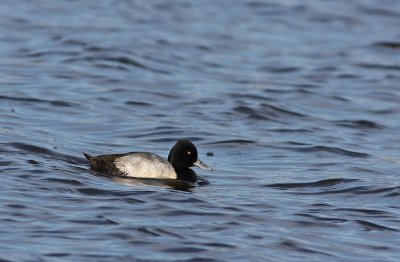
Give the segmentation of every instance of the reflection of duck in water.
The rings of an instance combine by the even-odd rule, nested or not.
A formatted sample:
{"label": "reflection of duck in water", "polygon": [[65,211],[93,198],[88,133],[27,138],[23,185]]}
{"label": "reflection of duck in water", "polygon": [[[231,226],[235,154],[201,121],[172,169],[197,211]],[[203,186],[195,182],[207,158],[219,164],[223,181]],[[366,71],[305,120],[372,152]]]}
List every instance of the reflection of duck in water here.
{"label": "reflection of duck in water", "polygon": [[207,170],[213,170],[211,168],[201,161],[198,157],[197,149],[193,143],[187,140],[179,140],[171,150],[167,160],[153,153],[143,152],[134,152],[123,154],[101,155],[94,157],[84,153],[85,157],[90,161],[92,170],[113,175],[141,178],[172,179],[177,179],[191,182],[195,182],[197,179],[196,173],[189,168],[195,166]]}

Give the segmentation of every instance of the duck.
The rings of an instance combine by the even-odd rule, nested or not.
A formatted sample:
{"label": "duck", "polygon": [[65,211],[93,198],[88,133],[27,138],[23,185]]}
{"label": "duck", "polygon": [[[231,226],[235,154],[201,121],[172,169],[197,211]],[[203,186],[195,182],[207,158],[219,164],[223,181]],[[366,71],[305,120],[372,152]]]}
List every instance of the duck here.
{"label": "duck", "polygon": [[212,171],[212,168],[199,159],[197,148],[191,141],[184,139],[177,141],[170,151],[167,159],[164,158],[156,154],[148,152],[132,152],[121,154],[116,154],[92,156],[86,153],[82,153],[90,163],[91,167],[91,170],[111,175],[138,178],[165,179],[176,179],[191,182],[197,182],[197,175],[190,167],[197,167],[204,170]]}

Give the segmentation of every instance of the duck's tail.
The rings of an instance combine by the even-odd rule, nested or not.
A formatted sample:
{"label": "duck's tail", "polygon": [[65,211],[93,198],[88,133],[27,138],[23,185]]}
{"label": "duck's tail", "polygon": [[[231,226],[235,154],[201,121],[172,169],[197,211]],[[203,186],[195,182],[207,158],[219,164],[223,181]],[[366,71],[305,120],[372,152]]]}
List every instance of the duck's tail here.
{"label": "duck's tail", "polygon": [[92,163],[94,161],[94,157],[93,157],[88,154],[83,152],[83,154],[86,158],[87,159]]}

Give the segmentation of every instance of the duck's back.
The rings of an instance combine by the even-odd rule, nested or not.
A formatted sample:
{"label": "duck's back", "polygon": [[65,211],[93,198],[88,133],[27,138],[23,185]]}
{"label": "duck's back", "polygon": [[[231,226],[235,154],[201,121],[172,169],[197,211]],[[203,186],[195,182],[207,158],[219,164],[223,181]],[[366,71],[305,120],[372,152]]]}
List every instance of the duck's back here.
{"label": "duck's back", "polygon": [[176,179],[177,175],[173,167],[168,161],[161,157],[157,155],[152,153],[142,152],[136,152],[123,155],[118,155],[113,159],[113,163],[116,169],[123,174],[127,176],[141,178],[148,178],[171,179]]}

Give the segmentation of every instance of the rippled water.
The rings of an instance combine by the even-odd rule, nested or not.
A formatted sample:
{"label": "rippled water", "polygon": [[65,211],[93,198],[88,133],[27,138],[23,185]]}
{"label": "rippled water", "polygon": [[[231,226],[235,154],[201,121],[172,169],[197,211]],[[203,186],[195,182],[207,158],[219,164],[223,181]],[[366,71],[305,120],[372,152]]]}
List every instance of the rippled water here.
{"label": "rippled water", "polygon": [[[376,260],[397,262],[400,258],[400,185],[399,181],[400,153],[400,33],[400,1],[365,1],[162,1],[17,1],[5,0],[0,7],[0,177],[0,248],[3,261],[209,261],[357,261]],[[104,177],[92,172],[81,152],[97,154],[137,151],[151,151],[166,157],[172,145],[180,138],[189,138],[197,145],[202,159],[215,168],[213,172],[196,171],[202,180],[193,189],[168,183]]]}

